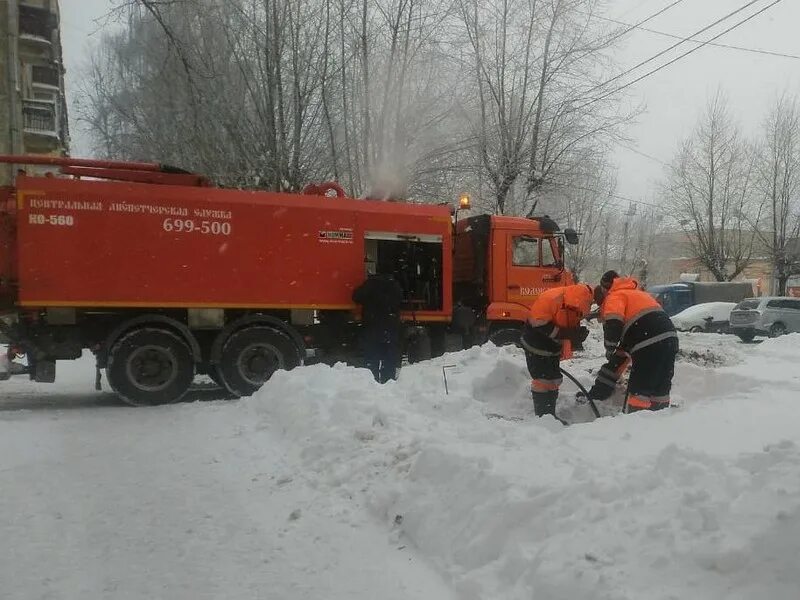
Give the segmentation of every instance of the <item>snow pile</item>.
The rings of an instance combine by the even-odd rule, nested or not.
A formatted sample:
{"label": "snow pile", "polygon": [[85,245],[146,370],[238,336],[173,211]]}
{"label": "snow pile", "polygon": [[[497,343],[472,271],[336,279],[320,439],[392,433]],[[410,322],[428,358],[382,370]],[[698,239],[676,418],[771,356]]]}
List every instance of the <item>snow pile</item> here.
{"label": "snow pile", "polygon": [[[0,535],[0,596],[2,600],[79,599],[251,600],[255,598],[295,599],[404,600],[455,598],[449,586],[408,544],[392,544],[383,525],[357,508],[349,498],[331,496],[327,487],[306,479],[296,460],[287,460],[284,440],[271,431],[255,429],[251,413],[238,402],[199,402],[138,409],[125,406],[111,394],[94,392],[94,359],[87,353],[82,360],[62,364],[57,385],[32,384],[19,377],[0,383]],[[191,397],[209,397],[203,389]]]}
{"label": "snow pile", "polygon": [[[277,375],[256,396],[243,402],[246,412],[255,412],[258,429],[281,432],[293,461],[311,486],[323,493],[365,504],[401,542],[414,545],[452,584],[462,598],[705,598],[796,598],[800,577],[794,565],[800,530],[800,408],[800,377],[792,373],[798,357],[798,339],[789,337],[744,347],[733,336],[702,336],[721,355],[734,355],[731,366],[711,369],[679,362],[674,397],[680,407],[667,412],[612,417],[564,428],[553,419],[532,417],[526,368],[520,351],[486,346],[405,368],[398,382],[379,387],[365,370],[319,365]],[[573,388],[565,383],[558,410],[578,421],[593,420],[588,408],[567,400]],[[603,359],[577,357],[565,366],[587,384]],[[444,393],[443,366],[447,375],[449,395]],[[587,345],[594,355],[595,335]]]}
{"label": "snow pile", "polygon": [[743,357],[739,349],[743,344],[736,337],[714,333],[698,333],[694,334],[680,334],[680,348],[677,360],[702,366],[715,367],[735,365],[742,362]]}

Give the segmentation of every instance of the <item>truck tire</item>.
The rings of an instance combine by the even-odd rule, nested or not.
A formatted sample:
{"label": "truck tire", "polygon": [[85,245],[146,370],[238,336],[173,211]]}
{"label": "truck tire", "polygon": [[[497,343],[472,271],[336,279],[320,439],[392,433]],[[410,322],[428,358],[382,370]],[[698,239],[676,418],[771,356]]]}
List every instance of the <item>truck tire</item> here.
{"label": "truck tire", "polygon": [[109,384],[121,399],[134,406],[151,406],[176,402],[186,394],[194,378],[194,364],[191,350],[186,342],[178,335],[168,330],[144,327],[132,331],[119,338],[110,349],[106,371]]}
{"label": "truck tire", "polygon": [[250,326],[234,333],[223,343],[221,361],[217,369],[225,386],[231,393],[239,397],[253,394],[279,369],[291,370],[301,364],[301,357],[298,347],[288,335],[273,328],[262,326]]}

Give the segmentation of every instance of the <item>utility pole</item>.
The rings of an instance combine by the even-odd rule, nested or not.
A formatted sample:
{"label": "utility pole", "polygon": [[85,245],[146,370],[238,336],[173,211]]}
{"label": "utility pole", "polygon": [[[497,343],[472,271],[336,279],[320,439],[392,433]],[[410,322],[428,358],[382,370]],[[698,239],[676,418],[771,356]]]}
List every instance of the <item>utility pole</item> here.
{"label": "utility pole", "polygon": [[636,205],[632,203],[629,206],[628,210],[625,214],[625,220],[623,226],[623,243],[620,261],[620,270],[623,274],[627,274],[627,255],[629,239],[629,230],[630,218],[636,215]]}
{"label": "utility pole", "polygon": [[608,252],[609,248],[610,226],[610,216],[606,215],[605,219],[604,228],[604,237],[602,253],[602,273],[608,272]]}
{"label": "utility pole", "polygon": [[[4,51],[0,51],[0,56],[5,56],[5,81],[0,82],[0,101],[4,102],[4,106],[0,107],[0,115],[8,114],[7,125],[0,134],[4,139],[0,146],[3,151],[13,154],[22,154],[22,130],[20,122],[19,106],[18,55],[17,57],[18,17],[17,0],[9,0],[0,3],[0,12],[5,12],[5,16],[0,14],[0,20],[6,18],[4,39],[0,39],[0,44],[6,45]],[[0,172],[0,184],[9,184],[16,169],[14,165],[4,165]],[[4,27],[0,26],[0,32]]]}

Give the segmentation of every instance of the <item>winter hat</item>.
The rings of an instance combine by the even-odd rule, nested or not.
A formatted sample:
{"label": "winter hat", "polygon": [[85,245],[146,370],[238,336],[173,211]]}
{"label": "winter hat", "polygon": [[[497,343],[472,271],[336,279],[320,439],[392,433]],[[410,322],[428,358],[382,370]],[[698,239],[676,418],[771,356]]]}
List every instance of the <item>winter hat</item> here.
{"label": "winter hat", "polygon": [[599,306],[602,306],[603,303],[607,294],[607,290],[601,285],[599,285],[594,288],[594,303]]}
{"label": "winter hat", "polygon": [[603,274],[600,281],[600,285],[607,290],[611,288],[614,279],[618,279],[619,275],[615,270],[610,270]]}
{"label": "winter hat", "polygon": [[600,281],[600,285],[596,286],[594,290],[594,301],[598,306],[602,305],[612,285],[614,280],[618,278],[619,274],[615,270],[610,270],[603,274]]}

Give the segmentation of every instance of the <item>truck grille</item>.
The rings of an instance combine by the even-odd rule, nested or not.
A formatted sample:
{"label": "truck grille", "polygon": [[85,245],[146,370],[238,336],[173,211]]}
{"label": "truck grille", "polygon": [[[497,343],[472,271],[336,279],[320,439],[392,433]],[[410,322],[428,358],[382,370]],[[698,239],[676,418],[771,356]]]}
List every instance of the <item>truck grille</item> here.
{"label": "truck grille", "polygon": [[755,322],[759,314],[755,312],[732,312],[730,316],[730,320],[731,324],[746,324]]}

